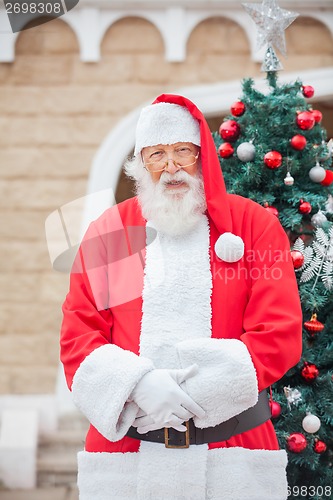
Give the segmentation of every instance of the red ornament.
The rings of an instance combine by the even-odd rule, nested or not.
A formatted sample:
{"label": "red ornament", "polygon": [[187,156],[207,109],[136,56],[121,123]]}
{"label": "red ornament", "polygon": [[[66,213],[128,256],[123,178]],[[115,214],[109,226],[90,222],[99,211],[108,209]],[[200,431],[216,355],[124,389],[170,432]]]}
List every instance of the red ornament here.
{"label": "red ornament", "polygon": [[307,441],[305,437],[302,433],[293,433],[288,436],[287,441],[287,446],[288,450],[294,453],[300,453],[305,449],[307,445]]}
{"label": "red ornament", "polygon": [[298,209],[300,213],[305,214],[309,214],[311,212],[312,208],[311,204],[308,202],[301,200],[300,201],[299,209]]}
{"label": "red ornament", "polygon": [[296,119],[296,122],[299,128],[303,130],[308,130],[312,129],[315,124],[315,119],[311,111],[302,111],[304,112],[299,112]]}
{"label": "red ornament", "polygon": [[296,250],[292,250],[291,252],[291,256],[294,268],[294,269],[298,269],[302,267],[304,263],[304,256],[300,251]]}
{"label": "red ornament", "polygon": [[314,93],[314,88],[312,86],[308,85],[304,86],[302,86],[302,90],[304,97],[309,98],[313,97]]}
{"label": "red ornament", "polygon": [[333,171],[329,170],[326,170],[326,174],[324,179],[319,183],[324,186],[328,186],[332,184],[333,180]]}
{"label": "red ornament", "polygon": [[296,134],[298,135],[293,136],[291,140],[290,141],[291,146],[296,150],[303,150],[305,147],[307,143],[307,142],[306,138],[302,135],[300,134]]}
{"label": "red ornament", "polygon": [[327,447],[326,443],[320,440],[316,440],[313,448],[316,453],[320,454],[325,452],[327,448]]}
{"label": "red ornament", "polygon": [[228,158],[232,156],[234,152],[234,148],[233,147],[230,143],[226,142],[220,145],[218,149],[218,152],[222,158]]}
{"label": "red ornament", "polygon": [[264,207],[268,212],[277,217],[279,217],[279,213],[277,209],[275,207],[271,206],[269,206],[267,202],[264,205]]}
{"label": "red ornament", "polygon": [[266,153],[264,157],[264,162],[267,167],[271,169],[275,169],[281,166],[282,162],[282,155],[277,151],[271,151],[267,153]]}
{"label": "red ornament", "polygon": [[278,403],[272,400],[268,402],[270,403],[269,404],[271,412],[272,418],[277,418],[280,416],[281,412],[281,405]]}
{"label": "red ornament", "polygon": [[322,120],[323,115],[322,114],[319,110],[312,110],[312,114],[316,123],[320,123]]}
{"label": "red ornament", "polygon": [[324,324],[317,320],[317,314],[315,313],[313,313],[310,320],[306,322],[304,322],[304,328],[312,335],[323,330],[324,328]]}
{"label": "red ornament", "polygon": [[234,120],[228,120],[224,122],[223,122],[220,127],[219,129],[219,133],[224,140],[231,142],[233,142],[237,140],[240,134],[240,127],[238,123]]}
{"label": "red ornament", "polygon": [[237,117],[243,115],[246,109],[246,108],[244,103],[240,101],[237,101],[233,103],[231,107],[231,111],[232,115]]}
{"label": "red ornament", "polygon": [[308,382],[310,382],[317,378],[319,374],[319,371],[315,364],[312,364],[305,362],[301,372],[302,377]]}

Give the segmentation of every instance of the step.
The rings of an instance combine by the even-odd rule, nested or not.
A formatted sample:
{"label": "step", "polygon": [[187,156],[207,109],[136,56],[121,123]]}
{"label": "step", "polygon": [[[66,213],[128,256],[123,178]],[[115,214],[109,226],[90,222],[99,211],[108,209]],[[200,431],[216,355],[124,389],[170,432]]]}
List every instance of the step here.
{"label": "step", "polygon": [[84,449],[85,438],[89,423],[80,413],[74,413],[60,418],[58,424],[58,429],[55,433],[40,436],[38,445],[37,462],[37,487],[42,488],[55,487],[58,491],[62,487],[70,487],[76,491],[77,471],[77,453]]}
{"label": "step", "polygon": [[84,431],[88,429],[89,424],[86,418],[80,413],[77,412],[75,413],[60,417],[58,423],[58,429],[61,430]]}
{"label": "step", "polygon": [[37,460],[37,487],[54,487],[58,488],[62,486],[76,488],[77,474],[77,453],[83,449],[86,434],[88,427],[88,421],[80,415],[71,415],[60,420],[57,432],[39,437],[39,442]]}
{"label": "step", "polygon": [[30,490],[6,490],[0,489],[0,500],[78,500],[78,492],[76,487],[73,488],[69,487],[58,487],[56,488],[41,488]]}
{"label": "step", "polygon": [[60,430],[53,434],[46,435],[39,437],[39,449],[47,449],[51,448],[55,450],[62,449],[83,449],[85,441],[86,431],[74,432],[70,430]]}
{"label": "step", "polygon": [[75,438],[75,440],[69,444],[64,441],[55,441],[55,445],[49,441],[40,446],[38,450],[37,461],[37,484],[39,487],[44,486],[60,486],[75,485],[77,478],[77,452],[84,448],[83,447],[82,443],[77,443]]}

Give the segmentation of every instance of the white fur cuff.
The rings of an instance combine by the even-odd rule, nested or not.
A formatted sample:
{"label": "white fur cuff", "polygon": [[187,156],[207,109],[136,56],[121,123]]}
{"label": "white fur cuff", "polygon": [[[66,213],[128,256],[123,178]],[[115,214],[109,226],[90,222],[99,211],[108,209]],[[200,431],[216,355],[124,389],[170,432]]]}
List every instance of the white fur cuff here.
{"label": "white fur cuff", "polygon": [[139,407],[133,402],[127,401],[134,387],[143,376],[154,368],[153,363],[148,359],[134,354],[115,345],[110,344],[102,346],[93,351],[81,364],[76,373],[73,380],[72,390],[74,402],[95,428],[106,438],[111,441],[117,441],[124,437],[135,418]]}
{"label": "white fur cuff", "polygon": [[216,425],[223,422],[255,405],[258,400],[258,388],[256,372],[248,350],[244,343],[235,339],[226,339],[203,338],[199,339],[187,340],[176,345],[181,367],[184,368],[195,362],[199,367],[199,372],[184,383],[184,388],[194,401],[200,405],[206,412],[206,416],[202,419],[194,418],[195,424],[198,428],[203,428]]}

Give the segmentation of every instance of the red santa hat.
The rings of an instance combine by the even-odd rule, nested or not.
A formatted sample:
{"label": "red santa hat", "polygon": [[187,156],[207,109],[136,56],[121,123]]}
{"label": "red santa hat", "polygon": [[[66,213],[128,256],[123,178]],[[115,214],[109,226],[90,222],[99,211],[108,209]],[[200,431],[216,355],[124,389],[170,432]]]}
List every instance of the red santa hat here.
{"label": "red santa hat", "polygon": [[221,260],[228,262],[236,262],[244,256],[244,244],[242,239],[232,233],[232,221],[226,189],[218,157],[212,135],[206,120],[200,110],[188,99],[182,96],[169,94],[162,94],[149,106],[143,108],[137,125],[136,140],[134,155],[139,154],[142,148],[159,144],[172,144],[178,142],[191,142],[201,147],[200,157],[208,212],[216,227],[221,234],[215,245],[215,252]]}

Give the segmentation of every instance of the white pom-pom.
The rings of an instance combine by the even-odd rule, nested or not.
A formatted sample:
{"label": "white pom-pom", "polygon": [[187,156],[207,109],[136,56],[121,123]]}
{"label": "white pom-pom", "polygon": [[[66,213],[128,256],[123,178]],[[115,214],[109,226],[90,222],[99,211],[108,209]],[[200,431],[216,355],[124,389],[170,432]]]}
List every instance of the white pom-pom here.
{"label": "white pom-pom", "polygon": [[215,244],[215,252],[218,257],[223,261],[228,262],[236,262],[242,258],[244,254],[244,242],[240,237],[233,234],[229,232],[225,232],[218,239]]}

